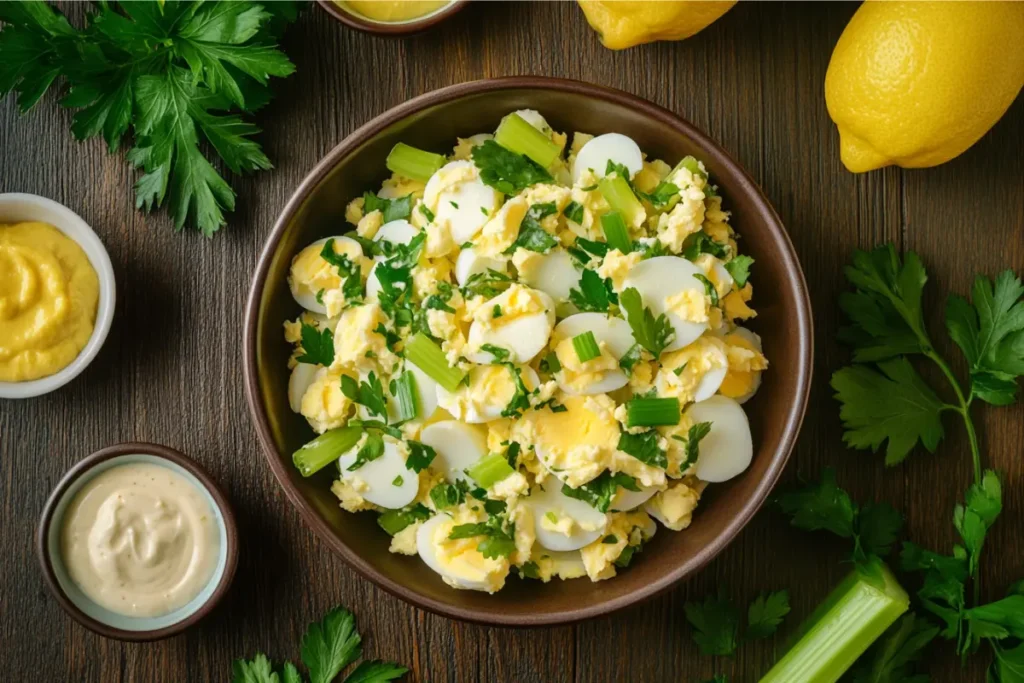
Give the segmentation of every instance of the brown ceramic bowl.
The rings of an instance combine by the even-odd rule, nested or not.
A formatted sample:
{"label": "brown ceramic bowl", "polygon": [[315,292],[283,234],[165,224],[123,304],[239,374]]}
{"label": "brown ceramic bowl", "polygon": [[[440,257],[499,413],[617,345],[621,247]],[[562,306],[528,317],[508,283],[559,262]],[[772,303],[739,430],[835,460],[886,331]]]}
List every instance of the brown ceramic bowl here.
{"label": "brown ceramic bowl", "polygon": [[373,34],[388,37],[398,37],[410,35],[426,31],[464,8],[469,0],[453,0],[447,5],[423,17],[403,22],[383,22],[370,19],[350,9],[331,0],[317,0],[320,7],[337,20],[354,29]]}
{"label": "brown ceramic bowl", "polygon": [[[763,503],[785,465],[802,422],[812,371],[811,312],[804,279],[791,243],[775,212],[750,177],[715,142],[670,112],[626,93],[574,81],[533,77],[515,77],[460,84],[423,95],[390,110],[352,133],[311,171],[288,202],[271,233],[252,281],[245,328],[245,371],[249,405],[271,467],[306,523],[353,568],[386,590],[418,606],[450,617],[488,624],[526,626],[566,623],[615,611],[662,592],[703,567],[735,537]],[[448,153],[456,138],[495,129],[503,114],[522,108],[538,109],[557,131],[618,132],[631,136],[647,154],[673,162],[690,153],[703,160],[719,187],[745,250],[758,260],[754,270],[755,302],[759,315],[751,327],[760,334],[771,365],[756,397],[746,404],[757,452],[747,472],[724,484],[710,485],[689,529],[679,534],[663,530],[646,546],[638,561],[614,579],[593,583],[585,579],[543,584],[512,579],[495,595],[451,589],[416,558],[388,553],[389,537],[377,527],[373,514],[346,514],[330,491],[330,469],[305,480],[292,465],[291,453],[314,436],[304,419],[289,410],[287,395],[289,346],[283,341],[282,322],[299,314],[286,280],[291,258],[310,241],[339,232],[347,202],[387,177],[383,159],[399,140],[433,152]]]}
{"label": "brown ceramic bowl", "polygon": [[[149,641],[161,639],[180,633],[207,615],[227,592],[235,573],[238,554],[238,535],[234,515],[227,498],[202,467],[179,452],[161,445],[145,443],[124,443],[101,449],[82,460],[63,476],[44,507],[37,534],[37,553],[47,585],[64,610],[80,624],[105,637],[127,641]],[[221,546],[218,563],[208,584],[193,601],[172,613],[158,617],[126,617],[109,611],[93,602],[73,583],[64,567],[60,549],[60,532],[64,512],[82,485],[92,477],[112,467],[137,462],[157,464],[168,468],[183,476],[206,493],[220,530]]]}

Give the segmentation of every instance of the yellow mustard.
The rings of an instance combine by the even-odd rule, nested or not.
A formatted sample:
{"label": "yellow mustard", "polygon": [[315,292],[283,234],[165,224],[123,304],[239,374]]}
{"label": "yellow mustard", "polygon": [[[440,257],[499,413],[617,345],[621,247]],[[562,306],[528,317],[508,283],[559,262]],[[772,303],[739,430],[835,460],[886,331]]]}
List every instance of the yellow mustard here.
{"label": "yellow mustard", "polygon": [[73,361],[88,342],[95,324],[99,294],[98,277],[82,247],[51,225],[37,222],[24,222],[12,225],[0,225],[0,381],[11,382],[27,381],[55,374]]}
{"label": "yellow mustard", "polygon": [[448,4],[451,0],[336,0],[336,3],[374,21],[396,23],[413,20],[430,14]]}

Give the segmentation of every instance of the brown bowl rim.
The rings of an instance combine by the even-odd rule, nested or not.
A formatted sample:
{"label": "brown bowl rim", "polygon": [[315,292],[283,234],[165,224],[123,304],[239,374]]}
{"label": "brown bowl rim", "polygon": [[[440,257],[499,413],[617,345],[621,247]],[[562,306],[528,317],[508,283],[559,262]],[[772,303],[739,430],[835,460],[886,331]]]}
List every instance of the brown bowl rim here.
{"label": "brown bowl rim", "polygon": [[[48,499],[41,515],[36,538],[37,553],[47,586],[65,612],[80,624],[104,637],[124,641],[139,642],[159,640],[178,634],[204,618],[220,601],[229,589],[237,567],[238,553],[238,532],[234,513],[224,493],[201,465],[178,451],[162,445],[143,442],[125,442],[106,447],[91,454],[79,462],[64,474]],[[108,625],[89,616],[69,599],[57,579],[48,547],[48,537],[56,507],[72,484],[96,466],[113,458],[125,455],[150,455],[175,463],[194,475],[212,496],[224,520],[227,539],[227,557],[223,573],[214,591],[203,605],[183,620],[159,629],[132,631]]]}
{"label": "brown bowl rim", "polygon": [[468,4],[469,0],[451,0],[448,6],[442,8],[424,17],[404,22],[391,23],[372,21],[340,6],[331,0],[317,0],[317,4],[333,18],[351,28],[370,34],[386,37],[399,37],[411,35],[425,31],[462,10]]}
{"label": "brown bowl rim", "polygon": [[[806,282],[793,246],[775,210],[750,176],[725,150],[684,119],[662,107],[625,92],[575,80],[536,76],[512,76],[459,83],[426,93],[382,113],[352,132],[310,171],[286,203],[267,240],[253,276],[244,323],[244,371],[247,400],[265,456],[286,495],[312,530],[353,569],[386,591],[415,606],[446,617],[487,625],[525,627],[561,625],[605,615],[660,595],[707,564],[733,540],[764,503],[788,461],[805,416],[813,369],[812,313]],[[624,595],[598,604],[551,612],[518,615],[462,607],[428,598],[383,575],[342,542],[289,482],[286,458],[278,457],[260,395],[256,350],[259,305],[270,263],[287,226],[310,193],[344,156],[390,125],[426,108],[470,95],[514,89],[552,90],[580,94],[640,110],[645,114],[695,142],[705,155],[734,174],[740,181],[736,191],[752,196],[754,210],[781,249],[785,266],[796,286],[799,303],[795,312],[798,337],[800,343],[795,402],[782,431],[780,442],[759,485],[722,533],[689,560],[665,573],[659,580]]]}

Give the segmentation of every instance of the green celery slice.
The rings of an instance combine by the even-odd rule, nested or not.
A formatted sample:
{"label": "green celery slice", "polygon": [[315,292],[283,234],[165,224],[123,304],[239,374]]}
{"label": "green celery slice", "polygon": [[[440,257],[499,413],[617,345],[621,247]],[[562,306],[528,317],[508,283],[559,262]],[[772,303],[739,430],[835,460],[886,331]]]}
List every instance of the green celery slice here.
{"label": "green celery slice", "polygon": [[580,362],[586,362],[595,358],[599,357],[601,353],[595,337],[592,331],[588,331],[574,337],[572,341],[574,349]]}
{"label": "green celery slice", "polygon": [[445,157],[439,154],[431,153],[400,142],[394,146],[386,159],[386,167],[393,172],[404,177],[425,182],[445,163]]}
{"label": "green celery slice", "polygon": [[327,431],[309,442],[293,453],[293,463],[304,477],[309,477],[330,463],[355,446],[362,434],[362,429],[358,427],[341,427]]}
{"label": "green celery slice", "polygon": [[465,378],[465,373],[458,369],[450,366],[444,353],[438,345],[422,332],[418,332],[406,344],[404,352],[406,358],[448,391],[455,391]]}
{"label": "green celery slice", "polygon": [[681,416],[680,405],[678,398],[672,397],[653,397],[651,398],[639,398],[631,400],[627,403],[627,427],[670,425],[678,424]]}
{"label": "green celery slice", "polygon": [[491,453],[482,458],[466,471],[481,487],[486,488],[514,473],[514,470],[502,454]]}
{"label": "green celery slice", "polygon": [[628,231],[621,215],[616,211],[611,211],[601,216],[601,222],[604,234],[609,245],[613,248],[618,250],[624,254],[629,254],[632,250],[632,243],[629,237]]}
{"label": "green celery slice", "polygon": [[[636,223],[637,216],[644,212],[643,206],[633,192],[627,179],[621,177],[617,173],[604,177],[599,182],[599,189],[613,211],[618,212],[622,218],[631,225]],[[626,254],[628,250],[624,251],[620,248]]]}
{"label": "green celery slice", "polygon": [[560,153],[560,147],[547,136],[517,114],[513,113],[503,118],[495,134],[495,141],[500,145],[513,152],[524,155],[546,169],[557,159]]}

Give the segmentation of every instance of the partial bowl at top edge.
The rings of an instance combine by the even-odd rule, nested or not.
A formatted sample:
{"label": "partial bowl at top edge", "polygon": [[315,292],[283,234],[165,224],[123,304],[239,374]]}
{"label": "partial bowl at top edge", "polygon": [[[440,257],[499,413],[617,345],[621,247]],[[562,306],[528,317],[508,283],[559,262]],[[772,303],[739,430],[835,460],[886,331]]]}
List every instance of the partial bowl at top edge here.
{"label": "partial bowl at top edge", "polygon": [[[671,112],[627,93],[576,81],[535,77],[513,77],[463,83],[431,92],[391,109],[353,132],[310,172],[287,203],[268,240],[254,276],[247,306],[244,344],[247,399],[271,469],[305,521],[347,563],[382,588],[419,607],[456,619],[503,626],[536,626],[568,623],[613,612],[661,593],[703,567],[729,544],[765,501],[788,460],[804,416],[812,371],[811,311],[802,270],[781,221],[752,179],[721,147]],[[431,572],[423,572],[415,559],[388,553],[388,538],[370,516],[343,513],[321,474],[305,480],[292,465],[291,453],[314,436],[304,420],[290,411],[286,396],[288,346],[283,340],[282,323],[297,312],[286,279],[292,256],[311,241],[336,233],[348,201],[385,177],[383,160],[398,141],[435,152],[447,152],[455,138],[494,129],[504,114],[526,108],[539,110],[555,130],[625,133],[655,157],[678,159],[690,153],[704,162],[733,216],[732,221],[743,241],[744,252],[755,256],[759,286],[756,296],[761,323],[751,326],[761,335],[772,365],[757,396],[747,405],[757,450],[748,471],[717,489],[684,533],[657,535],[644,549],[643,560],[608,581],[524,582],[513,580],[495,595],[453,590]]]}
{"label": "partial bowl at top edge", "polygon": [[369,19],[346,7],[331,0],[317,0],[317,4],[328,14],[338,21],[349,27],[363,32],[385,37],[400,37],[416,34],[430,29],[465,8],[470,0],[452,0],[446,5],[422,17],[400,22],[386,22]]}
{"label": "partial bowl at top edge", "polygon": [[25,193],[1,193],[0,198],[0,224],[28,221],[38,221],[52,225],[81,246],[99,279],[99,299],[93,331],[88,341],[74,360],[61,370],[51,375],[21,382],[0,382],[0,399],[18,399],[35,397],[57,390],[72,381],[94,360],[106,340],[112,324],[116,299],[116,283],[112,264],[107,250],[94,230],[76,213],[67,207],[46,197]]}

